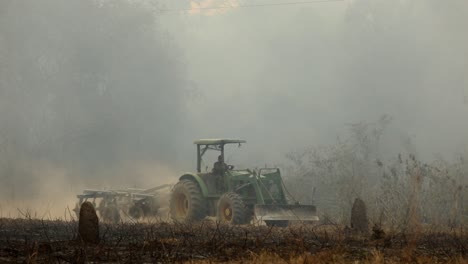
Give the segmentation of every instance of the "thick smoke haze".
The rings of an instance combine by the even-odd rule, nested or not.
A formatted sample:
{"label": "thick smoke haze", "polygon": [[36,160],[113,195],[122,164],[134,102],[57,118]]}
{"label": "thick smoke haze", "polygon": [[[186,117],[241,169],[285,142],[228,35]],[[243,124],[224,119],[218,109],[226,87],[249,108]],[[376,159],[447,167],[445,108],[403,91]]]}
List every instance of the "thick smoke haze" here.
{"label": "thick smoke haze", "polygon": [[230,9],[178,11],[192,7],[217,7],[230,1],[128,1],[60,0],[26,1],[0,1],[0,196],[6,200],[38,199],[56,191],[74,195],[84,187],[151,186],[173,180],[183,171],[194,169],[195,153],[192,141],[197,138],[226,137],[247,139],[248,144],[231,158],[241,167],[283,164],[286,153],[311,146],[333,144],[339,138],[346,138],[351,123],[372,122],[387,114],[392,120],[385,131],[380,148],[381,155],[394,156],[403,151],[415,154],[421,159],[430,160],[439,154],[449,158],[468,150],[468,33],[468,1],[406,0],[399,1],[361,0],[249,8],[243,8],[238,5],[273,3],[269,0],[236,1]]}
{"label": "thick smoke haze", "polygon": [[[359,0],[349,1],[257,8],[235,8],[214,13],[202,10],[196,15],[178,16],[172,13],[162,13],[165,23],[181,41],[188,60],[190,78],[196,80],[203,97],[191,112],[198,122],[208,121],[199,130],[199,136],[225,134],[248,138],[258,151],[256,155],[279,153],[305,145],[318,145],[333,142],[347,130],[348,124],[375,121],[385,114],[394,118],[385,138],[389,152],[394,155],[412,143],[420,156],[425,159],[432,159],[437,152],[451,157],[452,153],[466,151],[468,141],[467,66],[468,35],[465,30],[468,20],[468,3],[462,0],[455,1],[392,1]],[[241,4],[268,3],[272,1],[240,1]],[[172,6],[183,6],[183,1]],[[270,160],[263,155],[259,160]],[[210,123],[223,124],[211,127]]]}
{"label": "thick smoke haze", "polygon": [[142,168],[161,165],[167,167],[176,164],[178,135],[184,126],[182,121],[185,115],[186,68],[178,49],[166,32],[160,30],[154,13],[146,5],[125,1],[1,1],[0,6],[0,129],[1,198],[6,199],[39,199],[51,193],[79,192],[82,184],[88,186],[153,185],[154,181],[140,182]]}

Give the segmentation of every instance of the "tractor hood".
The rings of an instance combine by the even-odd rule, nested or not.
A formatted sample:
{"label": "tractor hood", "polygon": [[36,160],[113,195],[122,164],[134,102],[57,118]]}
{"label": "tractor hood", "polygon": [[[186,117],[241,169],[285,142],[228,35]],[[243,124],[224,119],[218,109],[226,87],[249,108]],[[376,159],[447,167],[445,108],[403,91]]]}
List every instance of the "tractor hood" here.
{"label": "tractor hood", "polygon": [[228,173],[230,173],[231,176],[244,176],[257,175],[261,178],[270,177],[281,177],[280,174],[279,170],[276,168],[263,168],[257,171],[253,171],[248,169],[234,170],[229,170]]}
{"label": "tractor hood", "polygon": [[252,175],[252,172],[248,170],[232,170],[227,172],[230,174],[232,175],[230,176],[247,176]]}

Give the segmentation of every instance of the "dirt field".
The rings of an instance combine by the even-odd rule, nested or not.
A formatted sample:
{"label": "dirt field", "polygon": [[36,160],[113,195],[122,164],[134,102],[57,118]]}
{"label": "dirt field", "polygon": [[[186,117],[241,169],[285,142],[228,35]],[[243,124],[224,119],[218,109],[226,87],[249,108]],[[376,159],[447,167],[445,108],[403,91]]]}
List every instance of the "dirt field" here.
{"label": "dirt field", "polygon": [[112,263],[201,263],[233,262],[238,263],[468,263],[468,234],[462,229],[442,232],[426,231],[418,235],[397,233],[387,234],[382,238],[376,240],[371,234],[365,235],[350,234],[337,226],[295,226],[287,228],[272,228],[264,226],[231,226],[219,225],[211,221],[189,226],[163,223],[130,223],[114,225],[101,224],[100,229],[101,242],[97,245],[85,245],[77,239],[77,222],[29,220],[23,219],[0,219],[0,263],[93,263],[97,262]]}

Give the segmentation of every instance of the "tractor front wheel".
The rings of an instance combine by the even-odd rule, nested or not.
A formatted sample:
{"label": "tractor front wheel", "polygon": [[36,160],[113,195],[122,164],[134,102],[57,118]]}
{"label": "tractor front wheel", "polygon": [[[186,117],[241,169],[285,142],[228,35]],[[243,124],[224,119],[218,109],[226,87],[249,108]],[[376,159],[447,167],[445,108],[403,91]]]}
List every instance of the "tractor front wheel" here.
{"label": "tractor front wheel", "polygon": [[232,192],[224,193],[220,198],[218,202],[217,211],[218,211],[217,216],[218,221],[227,223],[235,225],[246,224],[248,223],[248,212],[246,207],[240,195],[236,193]]}
{"label": "tractor front wheel", "polygon": [[200,188],[197,183],[191,180],[180,180],[174,187],[171,195],[170,202],[170,210],[171,218],[176,222],[188,222],[199,221],[205,218],[207,214],[207,205]]}

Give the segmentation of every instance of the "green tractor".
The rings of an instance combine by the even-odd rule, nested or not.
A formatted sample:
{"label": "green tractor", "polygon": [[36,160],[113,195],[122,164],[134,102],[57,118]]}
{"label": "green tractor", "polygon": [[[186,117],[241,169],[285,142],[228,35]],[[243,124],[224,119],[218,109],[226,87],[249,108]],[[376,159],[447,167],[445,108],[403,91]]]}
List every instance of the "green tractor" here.
{"label": "green tractor", "polygon": [[[302,205],[296,202],[292,204],[288,202],[291,197],[287,191],[278,168],[262,168],[257,170],[237,169],[233,166],[224,164],[224,153],[226,144],[236,144],[240,145],[247,141],[230,139],[204,139],[193,142],[197,147],[197,173],[184,173],[179,179],[178,183],[173,187],[170,202],[170,210],[171,218],[176,222],[187,223],[199,221],[209,217],[215,217],[218,221],[236,225],[247,224],[254,219],[265,222],[269,226],[287,226],[291,220],[303,222],[318,221],[315,205]],[[204,156],[209,151],[219,151],[218,161],[214,166],[213,171],[202,172],[201,168]]]}

